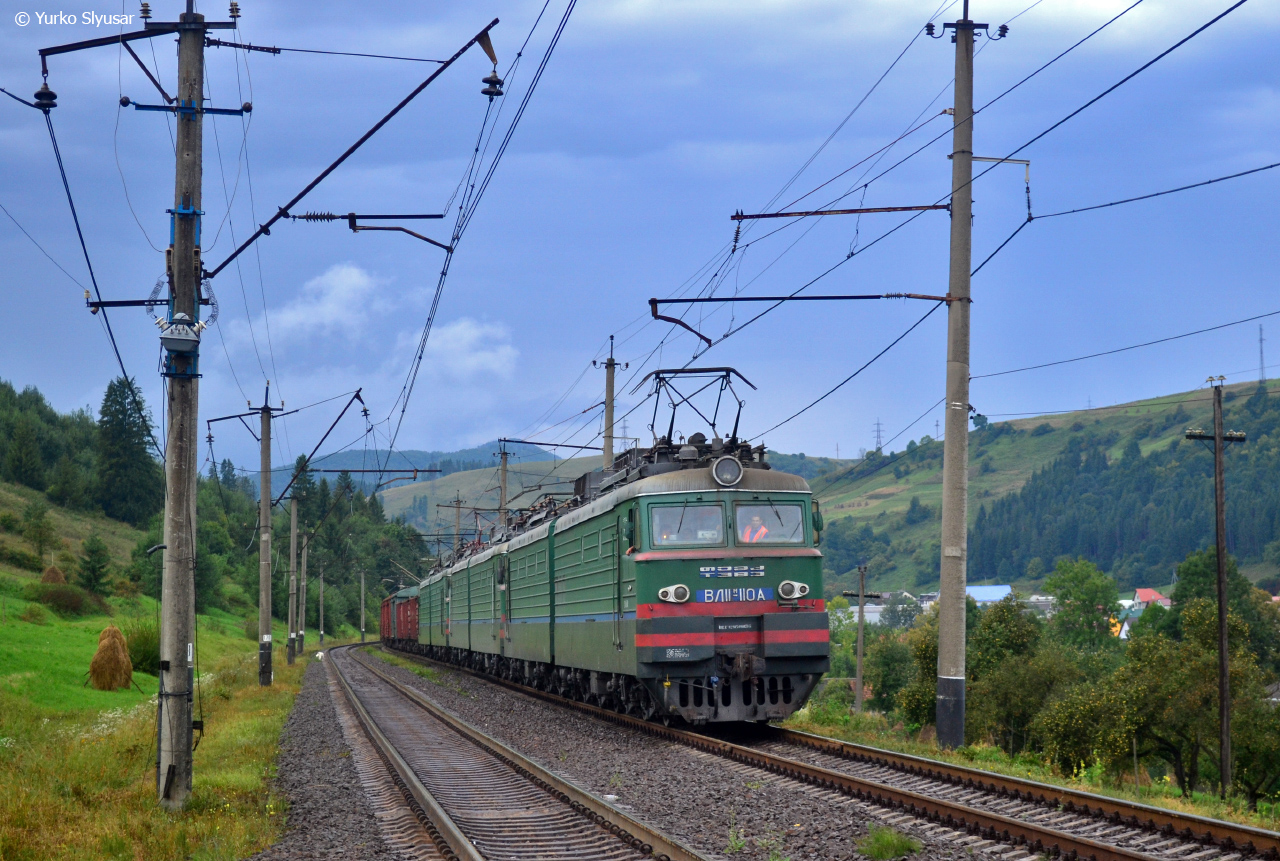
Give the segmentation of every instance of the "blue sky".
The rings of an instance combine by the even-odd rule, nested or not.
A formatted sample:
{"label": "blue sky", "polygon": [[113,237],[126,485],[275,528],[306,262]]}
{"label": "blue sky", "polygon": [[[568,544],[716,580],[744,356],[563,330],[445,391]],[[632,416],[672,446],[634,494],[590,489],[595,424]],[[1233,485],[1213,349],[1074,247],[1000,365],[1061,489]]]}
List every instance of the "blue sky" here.
{"label": "blue sky", "polygon": [[[620,0],[579,5],[458,251],[397,446],[446,450],[564,422],[538,438],[589,442],[599,428],[598,412],[572,418],[600,400],[604,372],[591,368],[613,333],[630,373],[686,363],[695,339],[646,320],[648,299],[706,287],[704,265],[733,240],[732,211],[764,209],[938,8],[938,1]],[[1280,169],[1163,199],[1032,223],[973,280],[973,372],[977,375],[1109,349],[1280,309],[1275,211]],[[214,281],[222,316],[203,341],[202,420],[260,401],[265,378],[292,409],[362,386],[374,422],[387,418],[408,370],[443,254],[404,235],[348,232],[343,224],[283,223]],[[1030,158],[1033,209],[1041,214],[1169,188],[1280,160],[1280,95],[1274,78],[1278,7],[1254,0],[1020,155]],[[205,121],[205,261],[216,262],[429,73],[427,64],[302,54],[263,55],[208,49],[209,94],[215,107],[255,103],[247,133],[237,117]],[[100,285],[106,298],[143,298],[162,272],[174,172],[165,115],[118,109],[120,94],[148,103],[159,98],[126,53],[103,48],[51,59],[50,85],[60,94],[54,120]],[[484,55],[473,50],[295,209],[426,213],[442,210],[459,182],[484,115]],[[735,366],[759,388],[747,394],[742,430],[750,436],[780,421],[859,367],[928,309],[918,301],[787,305],[715,347],[698,363]],[[84,310],[82,292],[0,213],[0,378],[39,387],[60,410],[98,404],[115,364],[99,322]],[[506,69],[542,4],[352,4],[245,1],[239,39],[260,45],[444,57],[495,16],[494,44]],[[1197,387],[1211,373],[1242,381],[1258,374],[1256,323],[1141,351],[973,383],[972,404],[992,416],[1103,405]],[[1148,1],[976,119],[976,154],[1003,156],[1225,8],[1229,2]],[[847,387],[765,438],[777,450],[845,456],[871,444],[877,419],[892,437],[943,396],[945,316],[940,310]],[[882,169],[946,128],[954,53],[948,39],[920,39],[778,203],[785,204],[892,141],[918,116],[928,124],[888,153]],[[40,114],[7,99],[0,106],[0,202],[73,277],[88,284]],[[788,293],[905,219],[875,214],[797,223],[735,255],[719,293]],[[1044,0],[1012,23],[1010,38],[983,46],[976,63],[976,101],[982,104],[1130,4],[1108,0]],[[945,212],[927,213],[809,288],[813,293],[946,292],[948,222]],[[5,0],[0,25],[0,85],[27,97],[39,85],[37,47],[109,34],[88,24],[17,26],[16,13],[72,11],[47,0]],[[932,203],[947,194],[949,135],[843,203],[882,206]],[[1003,165],[975,182],[974,265],[1026,217],[1022,168]],[[157,334],[141,310],[112,315],[124,359],[160,415]],[[290,417],[279,435],[278,460],[308,451],[341,406],[339,400]],[[508,89],[502,124],[512,115],[564,6],[553,1]],[[138,50],[170,87],[177,67],[172,41],[159,37]],[[253,439],[223,424],[216,455],[255,464]],[[998,25],[1032,3],[974,1],[974,18]],[[714,337],[730,328],[732,310],[720,305],[688,318]],[[803,202],[817,206],[847,192],[864,166]],[[335,444],[362,446],[362,421],[352,415],[334,433]],[[1266,323],[1270,363],[1280,365],[1280,316]],[[932,412],[893,444],[935,431]],[[647,406],[627,419],[631,435],[646,435]],[[179,3],[157,0],[157,19],[175,16]],[[743,237],[752,241],[777,225],[760,223]],[[445,225],[427,223],[428,236],[448,238]],[[705,429],[682,417],[681,432]],[[226,10],[199,4],[212,19]]]}

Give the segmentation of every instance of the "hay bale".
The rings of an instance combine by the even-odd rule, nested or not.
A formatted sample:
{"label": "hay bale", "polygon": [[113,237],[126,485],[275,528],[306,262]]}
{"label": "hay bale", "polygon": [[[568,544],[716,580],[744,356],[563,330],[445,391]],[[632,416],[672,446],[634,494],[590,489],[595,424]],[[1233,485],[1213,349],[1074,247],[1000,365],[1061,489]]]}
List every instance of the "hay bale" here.
{"label": "hay bale", "polygon": [[117,627],[110,625],[100,633],[98,649],[90,664],[90,679],[94,688],[100,690],[112,690],[129,687],[132,683],[132,664],[129,657],[125,638]]}
{"label": "hay bale", "polygon": [[67,580],[64,574],[58,567],[50,565],[44,572],[39,582],[49,584],[66,584]]}

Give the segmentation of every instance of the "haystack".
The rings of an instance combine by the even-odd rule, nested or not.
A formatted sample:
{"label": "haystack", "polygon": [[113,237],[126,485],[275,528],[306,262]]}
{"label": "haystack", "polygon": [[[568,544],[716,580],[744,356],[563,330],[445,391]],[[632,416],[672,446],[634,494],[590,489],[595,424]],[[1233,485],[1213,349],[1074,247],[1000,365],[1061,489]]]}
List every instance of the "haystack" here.
{"label": "haystack", "polygon": [[43,573],[41,580],[42,583],[51,584],[66,584],[67,580],[63,572],[55,566],[50,565]]}
{"label": "haystack", "polygon": [[110,625],[100,635],[98,649],[90,664],[90,679],[94,688],[100,690],[112,690],[129,687],[132,683],[132,664],[129,657],[125,638],[117,627]]}

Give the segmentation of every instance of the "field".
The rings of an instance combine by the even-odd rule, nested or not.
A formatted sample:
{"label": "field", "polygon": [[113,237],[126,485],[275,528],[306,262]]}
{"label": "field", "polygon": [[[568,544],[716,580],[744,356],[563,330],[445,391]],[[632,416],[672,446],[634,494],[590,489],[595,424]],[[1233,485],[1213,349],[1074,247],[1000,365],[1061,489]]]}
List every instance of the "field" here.
{"label": "field", "polygon": [[[206,729],[195,753],[194,795],[189,809],[180,815],[164,814],[155,802],[155,676],[134,672],[134,688],[110,692],[95,690],[85,683],[101,630],[111,623],[126,631],[156,620],[157,602],[144,596],[109,597],[110,614],[65,617],[23,599],[23,587],[37,579],[37,573],[0,564],[0,861],[23,859],[240,859],[268,845],[281,830],[287,813],[269,789],[279,734],[299,688],[305,660],[289,668],[277,649],[274,685],[258,687],[256,640],[245,635],[245,618],[220,611],[199,615],[197,636],[199,677],[196,717],[203,717]],[[142,533],[106,518],[49,508],[61,546],[53,552],[78,555],[80,542],[94,529],[107,541],[115,566],[124,564]],[[0,514],[20,512],[38,493],[0,483]],[[21,538],[12,533],[1,538],[12,548],[22,548]]]}

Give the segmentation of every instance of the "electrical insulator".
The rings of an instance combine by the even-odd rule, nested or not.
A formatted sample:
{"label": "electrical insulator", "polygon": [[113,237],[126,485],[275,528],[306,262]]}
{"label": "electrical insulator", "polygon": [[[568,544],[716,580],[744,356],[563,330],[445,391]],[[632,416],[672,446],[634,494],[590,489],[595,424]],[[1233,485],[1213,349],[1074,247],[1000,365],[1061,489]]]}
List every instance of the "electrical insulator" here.
{"label": "electrical insulator", "polygon": [[143,2],[141,6],[140,18],[145,21],[151,19],[152,15],[149,3]]}
{"label": "electrical insulator", "polygon": [[495,70],[481,80],[487,86],[480,91],[491,99],[498,96],[502,96],[503,92],[501,88],[503,81],[497,74],[495,66]]}
{"label": "electrical insulator", "polygon": [[44,83],[38,91],[34,94],[35,102],[35,107],[46,111],[57,106],[56,102],[57,94],[48,87],[47,83]]}
{"label": "electrical insulator", "polygon": [[925,26],[925,31],[928,36],[934,36],[935,32],[935,26],[932,22],[928,22]]}
{"label": "electrical insulator", "polygon": [[1003,38],[1007,36],[1009,29],[1006,24],[1001,24],[998,29],[998,38]]}
{"label": "electrical insulator", "polygon": [[231,1],[229,11],[229,17],[234,20],[241,17],[240,9],[237,2],[233,0]]}

